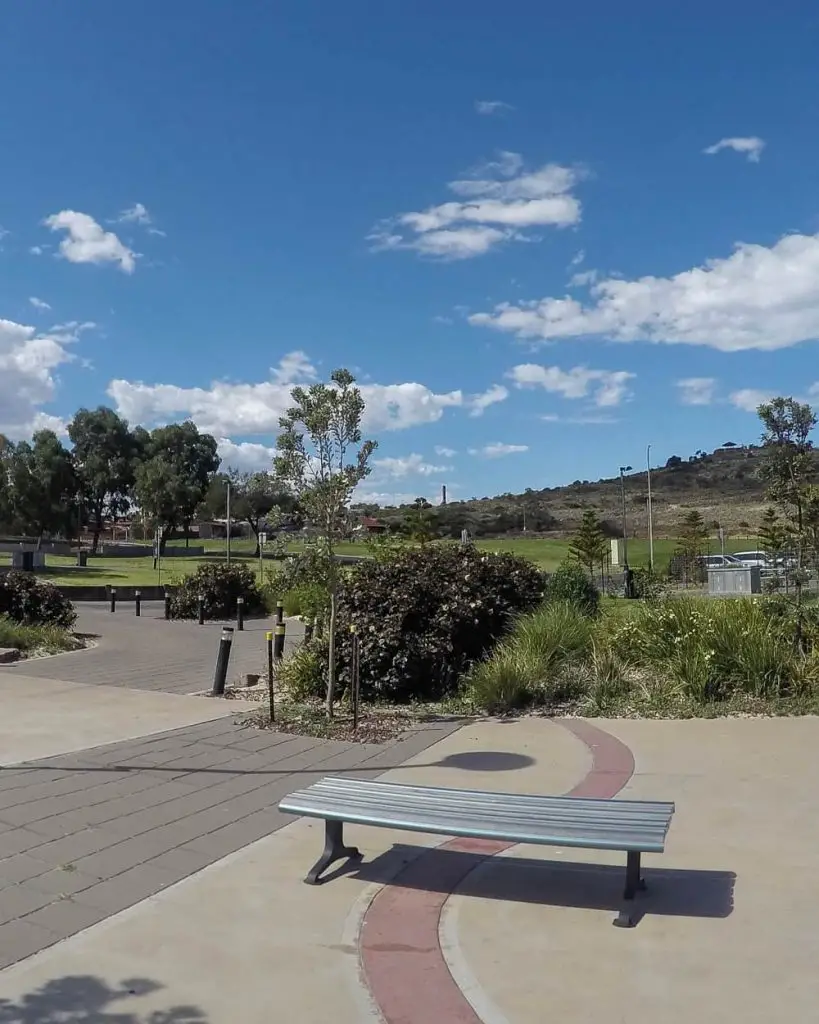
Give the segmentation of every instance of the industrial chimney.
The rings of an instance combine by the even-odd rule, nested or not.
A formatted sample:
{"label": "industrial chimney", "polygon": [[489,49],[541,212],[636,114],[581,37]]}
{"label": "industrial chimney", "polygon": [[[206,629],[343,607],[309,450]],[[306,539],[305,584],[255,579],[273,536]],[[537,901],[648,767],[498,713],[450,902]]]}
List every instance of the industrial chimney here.
{"label": "industrial chimney", "polygon": [[441,505],[447,505],[447,489],[445,484],[442,485],[441,500]]}

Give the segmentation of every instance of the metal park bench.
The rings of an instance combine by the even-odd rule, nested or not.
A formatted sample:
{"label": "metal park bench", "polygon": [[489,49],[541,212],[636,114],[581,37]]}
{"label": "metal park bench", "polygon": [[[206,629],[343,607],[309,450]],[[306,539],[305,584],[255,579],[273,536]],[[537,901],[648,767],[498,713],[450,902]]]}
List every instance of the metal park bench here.
{"label": "metal park bench", "polygon": [[[646,888],[641,872],[641,852],[661,853],[674,810],[674,803],[625,800],[606,800],[483,792],[328,777],[283,799],[278,808],[284,812],[325,820],[325,845],[323,853],[304,879],[309,884],[319,884],[321,874],[333,863],[346,858],[360,859],[360,851],[343,843],[343,824],[350,823],[444,835],[505,841],[511,843],[623,851],[627,856],[624,898],[629,901]],[[623,928],[635,923],[627,911],[622,911],[614,923]]]}

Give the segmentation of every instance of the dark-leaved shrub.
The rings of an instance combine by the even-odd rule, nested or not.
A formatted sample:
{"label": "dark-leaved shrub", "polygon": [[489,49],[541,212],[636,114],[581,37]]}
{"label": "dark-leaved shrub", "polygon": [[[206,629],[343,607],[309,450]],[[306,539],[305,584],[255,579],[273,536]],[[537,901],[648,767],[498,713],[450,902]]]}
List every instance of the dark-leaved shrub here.
{"label": "dark-leaved shrub", "polygon": [[49,583],[40,581],[30,573],[11,571],[0,576],[0,615],[4,615],[16,622],[31,626],[48,626],[64,629],[70,629],[76,621],[76,612],[71,602],[55,587]]}
{"label": "dark-leaved shrub", "polygon": [[600,592],[584,570],[574,562],[566,561],[551,575],[546,586],[545,599],[550,602],[567,602],[575,606],[585,614],[593,617],[599,614],[600,606]]}
{"label": "dark-leaved shrub", "polygon": [[266,611],[265,601],[253,570],[243,562],[209,562],[200,564],[196,571],[183,579],[171,598],[170,611],[171,619],[192,619],[198,617],[198,599],[202,595],[205,619],[230,619],[236,615],[238,597],[244,598],[244,615],[251,616]]}
{"label": "dark-leaved shrub", "polygon": [[339,612],[336,632],[340,691],[348,685],[351,627],[355,628],[360,641],[360,692],[363,699],[388,699],[394,701],[440,698],[456,690],[460,676],[488,653],[511,626],[515,617],[536,607],[542,600],[544,576],[533,563],[513,555],[481,552],[470,546],[431,545],[396,553],[392,558],[358,564],[343,580],[339,594]]}

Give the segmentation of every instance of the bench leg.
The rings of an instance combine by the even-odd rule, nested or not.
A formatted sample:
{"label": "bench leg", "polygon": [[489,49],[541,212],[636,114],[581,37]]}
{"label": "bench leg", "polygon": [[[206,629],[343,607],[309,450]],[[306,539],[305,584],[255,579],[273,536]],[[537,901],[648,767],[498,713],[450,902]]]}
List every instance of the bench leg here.
{"label": "bench leg", "polygon": [[304,881],[309,884],[320,884],[320,876],[325,869],[335,862],[346,858],[353,859],[360,859],[362,855],[357,848],[343,845],[343,821],[325,820],[325,845],[321,856],[308,873]]}
{"label": "bench leg", "polygon": [[[626,882],[623,898],[628,901],[634,900],[637,891],[645,891],[647,885],[641,875],[641,855],[639,851],[627,851]],[[630,913],[625,909],[620,911],[613,924],[619,927],[633,927],[635,922]]]}

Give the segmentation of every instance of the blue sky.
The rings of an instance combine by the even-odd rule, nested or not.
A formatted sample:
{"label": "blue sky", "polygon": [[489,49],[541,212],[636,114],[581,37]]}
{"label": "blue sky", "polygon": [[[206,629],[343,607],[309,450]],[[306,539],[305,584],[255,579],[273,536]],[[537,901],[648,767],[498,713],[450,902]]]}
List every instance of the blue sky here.
{"label": "blue sky", "polygon": [[819,12],[813,4],[585,4],[571,9],[531,2],[451,4],[310,0],[112,4],[103,0],[6,0],[0,44],[3,145],[0,184],[0,431],[19,437],[44,424],[59,428],[78,406],[105,403],[145,426],[188,417],[220,439],[225,460],[245,468],[266,466],[291,383],[320,379],[342,364],[357,373],[368,402],[368,432],[380,445],[365,495],[385,501],[437,494],[445,481],[452,497],[479,496],[614,475],[621,464],[643,465],[649,443],[655,460],[758,437],[755,404],[779,392],[819,402],[819,196],[816,183]]}

